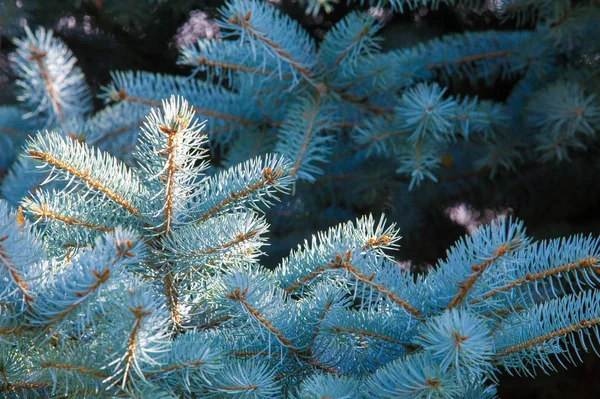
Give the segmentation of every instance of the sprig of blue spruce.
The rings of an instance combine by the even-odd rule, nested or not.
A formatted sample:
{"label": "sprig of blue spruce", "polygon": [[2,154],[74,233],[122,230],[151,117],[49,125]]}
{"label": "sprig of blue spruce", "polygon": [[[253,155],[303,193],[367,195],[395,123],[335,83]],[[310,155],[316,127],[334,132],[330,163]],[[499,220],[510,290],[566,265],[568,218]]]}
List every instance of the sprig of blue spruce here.
{"label": "sprig of blue spruce", "polygon": [[[204,39],[180,49],[179,63],[193,69],[190,78],[137,71],[114,71],[101,96],[108,106],[89,118],[89,91],[71,53],[62,42],[43,29],[28,31],[26,39],[16,39],[17,51],[11,59],[18,76],[20,107],[0,109],[0,131],[14,134],[0,136],[18,148],[24,136],[14,133],[31,131],[26,122],[35,129],[54,128],[97,146],[128,162],[144,115],[173,93],[187,97],[198,115],[208,119],[207,132],[210,146],[224,152],[227,167],[273,150],[284,155],[292,164],[292,176],[311,183],[318,179],[321,187],[352,174],[347,168],[366,170],[380,166],[406,179],[409,190],[427,179],[434,181],[465,175],[491,175],[547,162],[560,162],[597,148],[597,134],[600,124],[600,104],[597,98],[598,76],[595,71],[599,10],[596,2],[531,1],[498,1],[493,11],[499,19],[531,27],[527,29],[450,34],[411,47],[382,51],[380,30],[384,27],[372,13],[354,11],[335,24],[318,43],[295,21],[267,1],[228,0],[220,10],[220,39]],[[465,82],[477,89],[510,79],[514,88],[504,103],[449,93],[448,88]],[[478,8],[479,2],[370,1],[370,5],[404,13],[421,6]],[[21,192],[27,192],[18,176],[21,166],[15,166],[17,177],[9,181],[6,197],[17,203]],[[305,2],[309,13],[330,6],[329,2]],[[14,151],[6,154],[5,165],[12,161]]]}
{"label": "sprig of blue spruce", "polygon": [[206,175],[206,125],[195,121],[193,106],[179,97],[173,97],[147,115],[139,136],[133,168],[97,148],[56,132],[40,133],[27,141],[26,157],[48,173],[47,182],[15,209],[0,200],[0,393],[9,397],[255,398],[494,398],[498,371],[531,375],[579,362],[581,351],[598,350],[600,317],[599,277],[600,239],[580,236],[534,243],[518,220],[500,219],[459,240],[428,275],[413,275],[394,262],[389,251],[397,247],[400,237],[395,226],[368,216],[317,234],[283,260],[274,271],[258,265],[268,226],[260,213],[290,187],[295,166],[280,155],[262,156],[213,175]]}

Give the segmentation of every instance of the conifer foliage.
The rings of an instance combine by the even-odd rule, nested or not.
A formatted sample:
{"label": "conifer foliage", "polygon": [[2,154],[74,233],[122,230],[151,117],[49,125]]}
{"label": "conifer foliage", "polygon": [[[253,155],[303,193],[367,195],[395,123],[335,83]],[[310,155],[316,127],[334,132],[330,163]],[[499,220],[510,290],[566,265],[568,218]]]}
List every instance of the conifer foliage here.
{"label": "conifer foliage", "polygon": [[281,156],[271,155],[257,158],[207,177],[204,125],[195,122],[193,108],[181,97],[172,97],[150,113],[142,127],[135,156],[138,166],[130,167],[98,149],[54,132],[39,133],[26,143],[27,157],[48,172],[47,182],[15,209],[0,201],[0,393],[10,397],[257,398],[494,398],[498,371],[533,375],[578,362],[581,351],[599,350],[600,300],[597,288],[600,263],[600,239],[580,236],[534,243],[518,220],[500,219],[457,242],[429,275],[413,275],[394,262],[389,251],[397,247],[400,239],[398,228],[368,216],[318,234],[285,258],[274,271],[259,266],[258,260],[268,227],[260,212],[290,188],[295,167]]}
{"label": "conifer foliage", "polygon": [[[224,3],[215,22],[220,33],[218,37],[180,46],[178,63],[192,72],[188,78],[140,71],[115,71],[100,95],[108,106],[89,119],[89,91],[72,54],[61,40],[41,28],[34,32],[27,29],[25,39],[13,39],[17,49],[11,60],[17,76],[19,107],[0,108],[0,132],[27,132],[18,115],[26,117],[37,128],[55,127],[67,134],[82,137],[126,161],[136,141],[138,127],[151,107],[160,106],[160,101],[175,93],[188,99],[198,115],[209,120],[206,131],[211,145],[225,151],[227,167],[273,150],[286,156],[293,164],[292,176],[311,183],[326,173],[348,175],[348,165],[383,165],[408,182],[408,189],[446,174],[444,166],[456,169],[455,175],[474,173],[493,176],[499,172],[547,162],[562,162],[585,151],[597,149],[597,132],[600,127],[597,66],[599,7],[595,1],[495,1],[493,7],[477,1],[369,1],[371,11],[352,11],[330,29],[321,40],[316,40],[296,21],[268,2],[257,0],[229,0]],[[466,13],[491,8],[494,20],[507,25],[504,29],[449,34],[412,46],[383,52],[381,44],[384,25],[376,16],[378,9],[407,14],[421,6],[436,9],[442,4]],[[474,94],[501,82],[512,89],[504,102],[450,92],[454,87],[467,85]],[[308,13],[332,10],[334,1],[302,1]],[[118,1],[101,7],[105,12],[118,10]],[[139,1],[141,10],[164,2]]]}

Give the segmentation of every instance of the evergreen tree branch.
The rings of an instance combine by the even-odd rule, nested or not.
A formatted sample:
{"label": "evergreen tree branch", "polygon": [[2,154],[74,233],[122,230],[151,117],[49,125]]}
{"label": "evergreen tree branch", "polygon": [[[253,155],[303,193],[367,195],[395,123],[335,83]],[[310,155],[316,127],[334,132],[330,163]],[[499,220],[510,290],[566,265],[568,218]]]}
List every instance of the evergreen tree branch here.
{"label": "evergreen tree branch", "polygon": [[457,283],[459,287],[459,289],[446,308],[449,310],[453,309],[462,304],[465,299],[475,284],[489,266],[493,265],[496,261],[506,255],[514,246],[519,240],[515,243],[506,243],[501,246],[492,254],[491,258],[486,260],[480,264],[471,267],[474,273],[469,276],[465,281]]}
{"label": "evergreen tree branch", "polygon": [[[26,152],[34,159],[44,163],[51,168],[56,177],[61,175],[65,179],[71,181],[76,178],[85,183],[89,190],[98,192],[105,196],[134,216],[140,215],[140,211],[127,197],[132,196],[133,192],[139,188],[139,183],[131,170],[120,164],[111,156],[97,157],[83,144],[69,138],[61,138],[57,133],[50,133],[44,136],[38,136],[37,140],[30,142]],[[109,178],[101,179],[101,168],[110,165],[114,165],[120,168],[119,172]]]}
{"label": "evergreen tree branch", "polygon": [[35,61],[38,66],[40,73],[40,75],[44,81],[47,90],[54,110],[56,113],[63,128],[63,131],[66,131],[65,126],[66,120],[60,103],[57,98],[56,94],[56,90],[53,82],[47,70],[43,60],[48,54],[42,51],[41,51],[35,46],[30,46],[31,55],[31,59]]}
{"label": "evergreen tree branch", "polygon": [[205,221],[218,214],[224,210],[241,201],[247,200],[254,195],[260,195],[260,191],[267,191],[270,187],[274,187],[282,184],[282,182],[287,182],[286,178],[289,176],[289,172],[284,168],[278,168],[274,170],[270,167],[267,167],[261,170],[262,178],[236,192],[230,192],[227,197],[223,199],[202,213],[199,217],[199,221]]}
{"label": "evergreen tree branch", "polygon": [[140,211],[134,206],[128,202],[122,197],[107,187],[101,182],[90,177],[90,172],[86,170],[86,171],[79,170],[65,162],[55,157],[51,154],[37,151],[30,150],[28,153],[35,159],[46,163],[54,167],[61,169],[67,173],[79,178],[91,187],[105,194],[116,203],[121,206],[133,215],[139,215]]}
{"label": "evergreen tree branch", "polygon": [[[109,93],[110,99],[114,101],[123,101],[142,104],[154,107],[161,107],[162,105],[161,101],[157,101],[145,98],[132,96],[128,94],[125,88],[121,88],[118,92]],[[192,106],[193,110],[198,113],[204,115],[211,117],[234,122],[246,126],[255,124],[254,121],[237,116],[218,112],[213,110]]]}
{"label": "evergreen tree branch", "polygon": [[549,278],[575,271],[587,268],[592,268],[597,274],[600,261],[598,258],[587,258],[575,262],[569,263],[555,267],[536,273],[526,273],[523,277],[513,280],[498,288],[493,289],[479,298],[471,301],[470,304],[477,304],[485,301],[498,295],[520,287],[526,284],[535,283],[543,280]]}
{"label": "evergreen tree branch", "polygon": [[42,369],[55,369],[68,370],[69,372],[86,374],[91,376],[104,379],[108,378],[108,374],[98,370],[87,369],[86,367],[65,363],[42,362],[40,365]]}
{"label": "evergreen tree branch", "polygon": [[296,176],[302,162],[302,159],[306,154],[313,130],[314,129],[319,107],[319,97],[318,93],[315,97],[314,105],[310,113],[310,115],[306,116],[303,115],[304,118],[308,119],[307,127],[304,135],[304,139],[298,155],[291,170],[289,174],[292,178]]}
{"label": "evergreen tree branch", "polygon": [[561,338],[580,331],[587,328],[592,328],[600,325],[600,318],[587,319],[589,320],[582,319],[578,323],[567,326],[521,343],[504,349],[496,353],[496,356],[503,357],[511,355],[521,351],[535,348],[541,344],[549,342],[557,338]]}
{"label": "evergreen tree branch", "polygon": [[182,317],[180,309],[179,296],[174,283],[173,277],[170,273],[170,270],[165,270],[165,276],[163,277],[164,289],[165,297],[166,295],[167,305],[171,315],[171,319],[175,326],[180,326],[182,322]]}
{"label": "evergreen tree branch", "polygon": [[24,278],[23,274],[19,271],[12,261],[7,252],[9,252],[2,246],[2,242],[7,240],[8,236],[0,237],[0,265],[5,269],[7,273],[10,277],[20,293],[27,304],[31,303],[34,299],[30,291],[29,286]]}
{"label": "evergreen tree branch", "polygon": [[312,72],[301,64],[299,61],[295,60],[291,54],[286,51],[274,41],[270,39],[266,32],[261,31],[250,22],[252,15],[251,11],[244,15],[236,14],[227,21],[231,23],[240,26],[250,37],[259,42],[260,42],[272,52],[284,60],[288,63],[309,82],[313,80]]}
{"label": "evergreen tree branch", "polygon": [[47,203],[42,203],[41,206],[33,205],[26,207],[32,213],[34,218],[41,219],[45,221],[50,220],[56,220],[72,226],[79,226],[103,232],[114,232],[112,228],[93,223],[89,223],[82,219],[78,219],[67,215],[61,214],[49,208]]}
{"label": "evergreen tree branch", "polygon": [[383,285],[376,282],[374,280],[375,275],[368,276],[363,274],[350,263],[351,255],[349,251],[343,256],[340,254],[337,255],[335,261],[326,266],[332,270],[341,269],[345,270],[354,276],[362,283],[375,289],[377,292],[405,310],[416,318],[422,320],[423,318],[423,314],[409,303]]}

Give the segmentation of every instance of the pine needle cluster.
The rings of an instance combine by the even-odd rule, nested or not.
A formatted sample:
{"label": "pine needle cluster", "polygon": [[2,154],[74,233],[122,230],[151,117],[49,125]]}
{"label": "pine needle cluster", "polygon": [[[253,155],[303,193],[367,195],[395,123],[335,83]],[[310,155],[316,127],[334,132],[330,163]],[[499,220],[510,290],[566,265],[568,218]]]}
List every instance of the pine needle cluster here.
{"label": "pine needle cluster", "polygon": [[364,217],[313,236],[271,271],[258,264],[268,226],[261,212],[293,184],[294,165],[279,155],[261,156],[213,175],[207,175],[205,125],[195,121],[193,107],[181,97],[171,97],[148,115],[139,135],[133,168],[97,148],[54,132],[39,133],[26,142],[27,158],[48,174],[45,183],[16,209],[0,200],[0,393],[7,397],[240,398],[495,398],[498,372],[533,375],[579,362],[581,352],[599,350],[600,302],[599,291],[600,239],[580,236],[537,242],[528,237],[521,221],[501,218],[458,241],[430,273],[418,276],[404,269],[390,256],[400,239],[398,228],[382,219]]}

